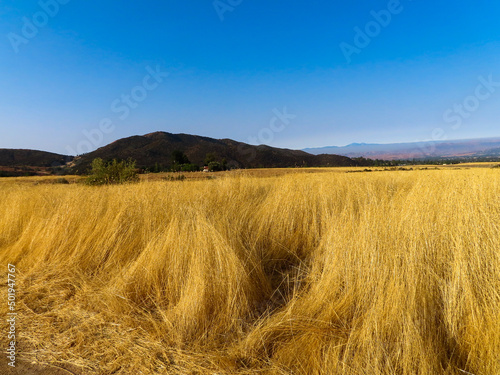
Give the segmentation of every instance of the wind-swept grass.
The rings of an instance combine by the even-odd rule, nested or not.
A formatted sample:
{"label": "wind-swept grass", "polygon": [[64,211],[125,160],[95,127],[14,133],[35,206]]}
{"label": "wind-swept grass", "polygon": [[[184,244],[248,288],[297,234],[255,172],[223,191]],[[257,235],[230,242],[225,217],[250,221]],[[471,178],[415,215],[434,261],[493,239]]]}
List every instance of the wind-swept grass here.
{"label": "wind-swept grass", "polygon": [[500,374],[500,173],[494,169],[465,170],[393,171],[370,173],[328,173],[294,174],[265,178],[234,176],[205,181],[144,181],[134,185],[91,187],[78,184],[61,185],[4,183],[0,185],[0,264],[15,264],[21,278],[18,287],[19,331],[22,356],[42,362],[69,362],[82,367],[82,374],[196,373],[205,374],[465,374]]}

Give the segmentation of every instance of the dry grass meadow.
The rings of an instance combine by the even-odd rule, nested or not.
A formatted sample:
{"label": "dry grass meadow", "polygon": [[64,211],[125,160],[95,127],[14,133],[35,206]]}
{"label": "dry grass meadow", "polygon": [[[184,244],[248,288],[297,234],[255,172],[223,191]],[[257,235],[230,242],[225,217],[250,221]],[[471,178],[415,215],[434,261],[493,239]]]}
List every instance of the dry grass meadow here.
{"label": "dry grass meadow", "polygon": [[[304,173],[229,173],[210,180],[148,181],[118,186],[91,187],[80,184],[50,184],[50,178],[8,179],[0,180],[0,264],[6,274],[8,263],[16,265],[19,276],[17,298],[20,359],[61,366],[71,365],[75,374],[335,374],[361,375],[402,374],[500,375],[500,169],[478,168],[449,170],[378,171],[369,173],[346,173],[345,169],[315,170]],[[6,301],[2,296],[1,315],[6,315]],[[2,317],[2,333],[8,328]]]}

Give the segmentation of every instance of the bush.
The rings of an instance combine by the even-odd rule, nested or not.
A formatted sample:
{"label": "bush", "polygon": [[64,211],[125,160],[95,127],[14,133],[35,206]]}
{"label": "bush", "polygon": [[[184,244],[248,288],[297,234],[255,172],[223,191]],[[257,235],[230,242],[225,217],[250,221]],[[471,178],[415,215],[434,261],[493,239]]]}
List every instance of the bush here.
{"label": "bush", "polygon": [[200,171],[200,167],[198,165],[194,164],[185,164],[181,165],[181,171],[188,172]]}
{"label": "bush", "polygon": [[188,163],[189,164],[174,164],[171,169],[172,172],[188,172],[199,171],[200,168],[197,165]]}
{"label": "bush", "polygon": [[56,178],[58,179],[54,180],[54,184],[69,184],[70,182],[65,178]]}
{"label": "bush", "polygon": [[208,163],[208,167],[210,172],[220,171],[224,170],[222,165],[221,164],[221,163],[213,161],[213,162]]}
{"label": "bush", "polygon": [[171,168],[158,163],[156,163],[154,164],[156,165],[145,168],[144,171],[146,173],[160,173],[170,171]]}
{"label": "bush", "polygon": [[217,155],[214,153],[208,153],[205,158],[204,165],[208,166],[209,170],[209,171],[213,172],[218,171],[223,171],[228,169],[227,165],[227,161],[224,157],[222,160],[218,161]]}
{"label": "bush", "polygon": [[122,183],[138,181],[138,174],[135,165],[135,161],[130,159],[126,161],[117,161],[115,158],[113,161],[106,163],[100,158],[95,158],[92,163],[92,169],[86,181],[88,185],[120,184]]}
{"label": "bush", "polygon": [[172,154],[173,163],[182,165],[183,164],[190,164],[190,162],[188,158],[183,152],[178,150],[174,150]]}
{"label": "bush", "polygon": [[185,175],[171,175],[173,176],[168,175],[167,176],[163,178],[163,180],[168,181],[184,181],[186,179]]}

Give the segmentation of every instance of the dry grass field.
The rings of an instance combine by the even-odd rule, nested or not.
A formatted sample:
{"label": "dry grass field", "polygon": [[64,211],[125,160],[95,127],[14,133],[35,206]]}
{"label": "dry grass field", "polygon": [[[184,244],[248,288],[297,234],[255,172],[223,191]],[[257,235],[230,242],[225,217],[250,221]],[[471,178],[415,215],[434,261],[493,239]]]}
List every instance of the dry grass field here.
{"label": "dry grass field", "polygon": [[[345,169],[314,170],[309,173],[226,174],[214,179],[187,179],[183,181],[146,180],[130,185],[92,187],[79,184],[50,184],[50,178],[1,179],[0,184],[0,265],[5,276],[8,264],[15,264],[18,275],[17,295],[19,358],[54,366],[71,366],[73,374],[328,374],[365,375],[402,374],[500,375],[500,169],[477,168],[444,170],[376,171],[369,173],[346,173]],[[2,332],[6,332],[6,297],[2,297]],[[4,279],[2,296],[7,296]],[[0,373],[6,368],[4,358]]]}

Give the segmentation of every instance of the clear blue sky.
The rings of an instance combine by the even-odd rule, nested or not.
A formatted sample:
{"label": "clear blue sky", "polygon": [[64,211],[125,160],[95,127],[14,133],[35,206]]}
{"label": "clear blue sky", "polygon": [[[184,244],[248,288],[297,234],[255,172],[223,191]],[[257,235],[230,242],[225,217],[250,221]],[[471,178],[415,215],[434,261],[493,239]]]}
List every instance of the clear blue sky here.
{"label": "clear blue sky", "polygon": [[[292,148],[344,145],[352,142],[385,143],[435,139],[456,139],[500,136],[500,3],[485,0],[432,2],[419,0],[350,1],[178,0],[113,1],[51,0],[5,0],[0,6],[0,148],[30,148],[66,153],[85,150],[89,144],[95,148],[123,137],[157,131],[179,132]],[[157,68],[169,75],[157,77],[158,82],[146,75]],[[290,117],[283,122],[275,115],[285,109]],[[104,118],[107,132],[98,129]],[[369,34],[355,39],[360,30]]]}

